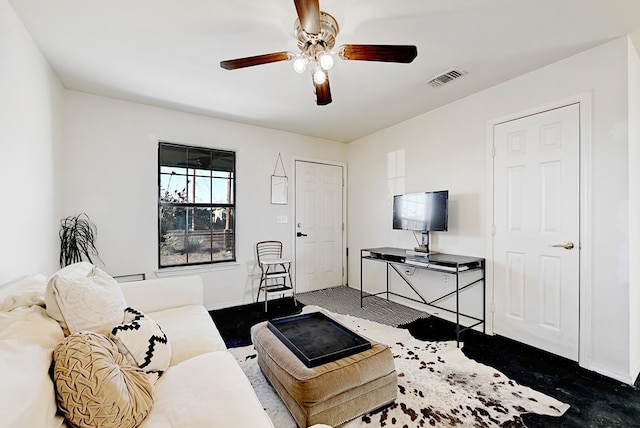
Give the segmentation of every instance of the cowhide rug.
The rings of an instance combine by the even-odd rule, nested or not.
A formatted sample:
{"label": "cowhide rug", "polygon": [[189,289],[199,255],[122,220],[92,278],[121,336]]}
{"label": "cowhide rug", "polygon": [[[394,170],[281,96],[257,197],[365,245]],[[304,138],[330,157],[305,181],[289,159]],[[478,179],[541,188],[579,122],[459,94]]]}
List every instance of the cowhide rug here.
{"label": "cowhide rug", "polygon": [[[364,415],[345,424],[342,428],[383,427],[524,427],[520,414],[529,413],[556,416],[562,416],[570,406],[550,397],[518,384],[496,370],[467,358],[454,342],[425,342],[414,339],[407,330],[395,328],[351,316],[332,313],[316,306],[306,306],[302,312],[321,311],[359,334],[390,346],[393,352],[398,378],[398,393],[396,402],[384,410]],[[253,346],[230,349],[251,382],[258,397],[277,428],[295,428],[296,424],[283,403],[261,373],[256,361],[256,352]]]}

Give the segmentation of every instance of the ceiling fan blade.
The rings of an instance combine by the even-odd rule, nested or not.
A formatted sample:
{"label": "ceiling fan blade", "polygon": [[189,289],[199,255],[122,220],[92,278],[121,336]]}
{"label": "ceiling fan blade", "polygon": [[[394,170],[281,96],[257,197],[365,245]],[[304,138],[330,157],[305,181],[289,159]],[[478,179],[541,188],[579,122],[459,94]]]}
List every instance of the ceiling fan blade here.
{"label": "ceiling fan blade", "polygon": [[295,55],[290,52],[282,51],[284,52],[280,52],[260,55],[223,61],[220,62],[220,66],[224,69],[229,70],[233,70],[241,68],[265,64],[274,62],[285,61],[293,59]]}
{"label": "ceiling fan blade", "polygon": [[294,0],[295,5],[302,30],[309,34],[319,34],[321,31],[320,15],[319,0]]}
{"label": "ceiling fan blade", "polygon": [[328,75],[325,71],[326,78],[324,83],[318,85],[314,80],[313,82],[315,90],[316,99],[316,103],[320,106],[330,104],[332,100],[329,81]]}
{"label": "ceiling fan blade", "polygon": [[371,45],[347,44],[340,47],[338,51],[338,56],[343,59],[348,60],[377,61],[384,62],[410,63],[417,57],[417,47],[412,45]]}

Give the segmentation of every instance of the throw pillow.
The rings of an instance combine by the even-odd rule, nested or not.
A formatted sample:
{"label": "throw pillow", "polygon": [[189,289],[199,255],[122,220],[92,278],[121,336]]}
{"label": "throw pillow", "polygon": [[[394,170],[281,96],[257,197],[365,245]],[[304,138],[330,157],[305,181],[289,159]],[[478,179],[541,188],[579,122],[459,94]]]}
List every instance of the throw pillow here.
{"label": "throw pillow", "polygon": [[128,359],[131,363],[136,365],[148,373],[156,373],[158,377],[168,368],[171,360],[171,347],[166,335],[158,324],[145,314],[133,308],[129,307],[124,310],[124,317],[123,324],[117,326],[112,329],[110,337],[117,344],[118,348]]}
{"label": "throw pillow", "polygon": [[120,428],[136,427],[144,420],[152,407],[154,392],[149,376],[138,368],[131,365],[118,350],[117,345],[103,335],[92,332],[82,331],[71,335],[57,345],[53,353],[54,361],[53,376],[56,388],[56,397],[60,409],[73,426],[81,428],[87,427]]}
{"label": "throw pillow", "polygon": [[59,322],[66,335],[84,330],[88,330],[107,335],[115,325],[122,323],[123,314],[126,304],[124,296],[118,283],[110,276],[99,268],[88,263],[82,262],[64,268],[49,278],[45,298],[48,314]]}

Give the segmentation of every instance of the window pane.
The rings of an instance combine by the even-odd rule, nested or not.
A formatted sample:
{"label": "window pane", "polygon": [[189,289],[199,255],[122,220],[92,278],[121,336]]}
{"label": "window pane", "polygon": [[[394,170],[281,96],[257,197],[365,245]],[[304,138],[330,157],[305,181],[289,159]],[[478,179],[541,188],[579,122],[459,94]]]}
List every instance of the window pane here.
{"label": "window pane", "polygon": [[191,195],[193,202],[198,203],[204,203],[211,204],[211,187],[212,183],[210,177],[195,177],[195,186],[193,186],[192,195]]}
{"label": "window pane", "polygon": [[211,229],[211,208],[195,207],[189,210],[190,219],[189,230],[192,231],[203,231],[208,234]]}
{"label": "window pane", "polygon": [[161,144],[159,152],[159,163],[164,166],[179,167],[185,168],[188,164],[187,163],[187,157],[186,151],[184,147],[174,146],[163,144]]}
{"label": "window pane", "polygon": [[214,178],[213,181],[213,203],[232,204],[233,202],[233,193],[232,180],[225,178]]}
{"label": "window pane", "polygon": [[233,172],[235,169],[235,153],[226,151],[217,151],[213,153],[212,166],[212,170],[220,171]]}
{"label": "window pane", "polygon": [[206,231],[205,233],[193,232],[188,234],[188,263],[197,263],[210,262],[212,261],[211,254],[211,238],[210,231]]}
{"label": "window pane", "polygon": [[191,148],[187,148],[188,166],[194,169],[201,169],[212,170],[211,150],[205,149]]}
{"label": "window pane", "polygon": [[184,202],[186,201],[186,197],[187,177],[182,175],[168,174],[161,174],[160,195],[160,200],[163,202],[169,202],[173,203]]}
{"label": "window pane", "polygon": [[201,263],[210,262],[213,260],[212,256],[213,244],[212,229],[213,225],[212,220],[212,213],[213,209],[209,208],[195,207],[190,210],[190,222],[188,236],[188,263]]}
{"label": "window pane", "polygon": [[218,261],[235,259],[234,251],[235,247],[235,231],[234,208],[217,208],[212,212],[213,226],[213,258]]}
{"label": "window pane", "polygon": [[167,266],[183,264],[187,263],[186,250],[186,235],[187,213],[186,209],[181,207],[161,207],[160,226],[160,266]]}
{"label": "window pane", "polygon": [[235,246],[235,235],[232,230],[223,230],[221,231],[214,231],[213,236],[212,248],[213,250],[213,259],[216,261],[230,261],[236,259],[233,253]]}

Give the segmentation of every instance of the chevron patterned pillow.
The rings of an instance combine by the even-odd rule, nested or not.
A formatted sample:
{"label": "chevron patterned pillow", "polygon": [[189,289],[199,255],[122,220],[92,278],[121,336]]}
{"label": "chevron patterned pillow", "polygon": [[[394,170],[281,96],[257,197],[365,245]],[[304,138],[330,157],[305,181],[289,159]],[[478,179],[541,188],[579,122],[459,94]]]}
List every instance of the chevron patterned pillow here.
{"label": "chevron patterned pillow", "polygon": [[171,346],[166,335],[158,324],[145,314],[131,307],[127,307],[124,312],[124,319],[123,324],[117,326],[112,329],[110,336],[120,350],[132,364],[136,365],[148,373],[157,375],[156,380],[168,368],[171,358]]}

